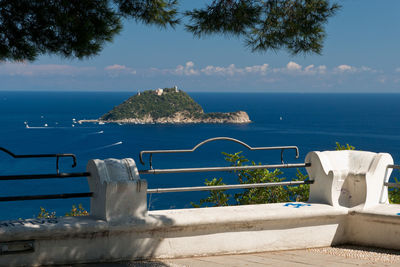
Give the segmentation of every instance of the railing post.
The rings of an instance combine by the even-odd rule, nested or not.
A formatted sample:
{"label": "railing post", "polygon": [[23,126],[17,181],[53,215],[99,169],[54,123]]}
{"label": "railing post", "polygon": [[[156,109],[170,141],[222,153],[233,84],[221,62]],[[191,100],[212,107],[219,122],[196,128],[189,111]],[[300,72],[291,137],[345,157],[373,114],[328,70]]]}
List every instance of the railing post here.
{"label": "railing post", "polygon": [[90,214],[97,218],[108,221],[128,221],[133,219],[142,218],[147,215],[147,181],[140,179],[135,161],[129,158],[119,160],[117,159],[108,159],[102,160],[96,159],[88,161],[87,170],[91,174],[88,178],[88,182],[93,195],[91,202]]}

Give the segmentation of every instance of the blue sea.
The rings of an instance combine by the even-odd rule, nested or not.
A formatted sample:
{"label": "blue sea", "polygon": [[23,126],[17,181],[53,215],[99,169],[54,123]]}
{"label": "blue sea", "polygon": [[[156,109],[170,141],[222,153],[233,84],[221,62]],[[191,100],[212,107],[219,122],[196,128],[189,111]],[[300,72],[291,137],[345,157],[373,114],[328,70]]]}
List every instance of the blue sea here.
{"label": "blue sea", "polygon": [[[74,153],[78,160],[77,168],[71,168],[71,160],[67,158],[59,160],[61,172],[84,172],[89,159],[124,158],[132,158],[137,162],[139,169],[148,169],[148,163],[144,166],[140,164],[138,155],[141,150],[168,149],[190,149],[203,140],[211,137],[224,136],[238,139],[252,146],[272,146],[295,145],[300,148],[300,158],[296,159],[293,151],[286,151],[284,155],[285,163],[301,163],[309,151],[331,150],[335,148],[335,142],[348,143],[360,150],[391,153],[397,163],[400,156],[400,94],[285,94],[229,93],[189,93],[208,112],[226,112],[240,110],[247,111],[253,123],[243,125],[223,124],[171,125],[158,125],[76,124],[72,128],[73,120],[97,118],[133,94],[128,92],[0,92],[0,145],[16,154],[65,153]],[[251,152],[241,145],[224,141],[218,141],[203,146],[191,154],[183,154],[153,155],[153,168],[170,168],[216,166],[226,166],[222,152],[234,153],[240,151],[251,160],[266,164],[280,163],[280,151],[261,151]],[[31,195],[82,192],[90,192],[85,178],[12,181],[0,181],[0,196]],[[70,210],[73,204],[81,204],[88,210],[90,206],[90,199],[80,199],[6,202],[0,203],[0,219],[34,218],[39,212],[40,206],[61,216]],[[229,173],[194,173],[188,174],[142,175],[148,182],[150,188],[158,188],[203,185],[206,178],[223,177],[227,182],[234,183],[236,179]],[[0,175],[15,174],[55,173],[55,159],[14,159],[0,151]],[[184,208],[191,207],[190,201],[197,202],[208,194],[207,192],[153,194],[149,200],[149,209]],[[284,170],[284,176],[288,179],[294,176],[295,170]],[[25,122],[31,127],[25,129]]]}

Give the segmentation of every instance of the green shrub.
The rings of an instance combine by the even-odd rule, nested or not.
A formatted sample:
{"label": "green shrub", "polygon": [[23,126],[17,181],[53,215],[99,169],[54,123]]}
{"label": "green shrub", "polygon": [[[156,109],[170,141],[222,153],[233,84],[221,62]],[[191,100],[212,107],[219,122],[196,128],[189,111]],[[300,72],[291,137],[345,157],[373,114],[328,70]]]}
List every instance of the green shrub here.
{"label": "green shrub", "polygon": [[[76,205],[72,205],[71,211],[65,214],[66,217],[75,216],[87,216],[89,215],[88,211],[87,211],[83,208],[82,204],[79,204],[77,209]],[[40,218],[46,218],[44,219],[51,218],[56,218],[56,212],[54,211],[50,212],[45,209],[46,208],[40,207],[40,213],[35,217]]]}
{"label": "green shrub", "polygon": [[[277,186],[262,188],[254,188],[244,189],[238,193],[234,194],[232,200],[232,195],[225,193],[226,190],[222,190],[210,191],[210,196],[200,200],[199,204],[191,203],[193,207],[198,207],[210,205],[215,206],[240,205],[254,204],[273,203],[296,201],[304,201],[308,200],[309,192],[309,185],[304,184],[299,186]],[[237,178],[238,184],[270,183],[281,182],[287,179],[280,176],[284,173],[278,169],[271,171],[264,169],[258,169],[254,170],[243,170],[233,171]],[[251,160],[251,162],[239,152],[233,154],[223,153],[226,161],[230,163],[230,166],[243,166],[249,164],[253,166],[260,165]],[[206,178],[205,185],[224,185],[222,178],[215,178],[209,182]],[[303,181],[309,177],[301,173],[300,170],[297,170],[295,181]]]}
{"label": "green shrub", "polygon": [[52,218],[56,218],[56,212],[54,211],[50,212],[46,211],[46,209],[42,207],[40,207],[40,212],[37,216],[37,218],[47,219]]}
{"label": "green shrub", "polygon": [[342,145],[338,142],[336,142],[336,150],[340,151],[341,150],[355,150],[355,147],[348,144],[344,145]]}
{"label": "green shrub", "polygon": [[87,216],[89,215],[88,211],[87,211],[83,208],[82,204],[79,204],[77,209],[76,205],[72,205],[72,208],[70,212],[65,214],[66,217],[77,216]]}

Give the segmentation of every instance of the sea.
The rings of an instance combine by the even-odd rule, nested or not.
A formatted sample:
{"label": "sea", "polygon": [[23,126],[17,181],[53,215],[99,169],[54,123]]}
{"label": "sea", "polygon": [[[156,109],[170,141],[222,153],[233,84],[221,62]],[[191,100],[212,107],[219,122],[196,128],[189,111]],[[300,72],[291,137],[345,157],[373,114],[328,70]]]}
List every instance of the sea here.
{"label": "sea", "polygon": [[[337,142],[354,146],[358,150],[391,153],[395,162],[400,163],[400,94],[328,94],[270,93],[188,93],[208,112],[227,112],[241,110],[246,111],[253,122],[248,124],[131,125],[105,124],[101,125],[92,123],[79,124],[73,122],[82,119],[95,119],[130,97],[134,92],[22,92],[0,91],[0,146],[17,155],[38,154],[73,153],[77,158],[77,166],[73,169],[71,158],[60,158],[60,172],[84,172],[89,159],[133,158],[140,170],[149,169],[148,154],[144,157],[145,165],[139,163],[139,153],[143,150],[172,149],[190,149],[203,140],[214,137],[231,137],[242,141],[253,147],[268,146],[298,146],[301,155],[296,160],[294,150],[284,151],[284,163],[303,163],[308,151],[334,150]],[[158,154],[153,156],[153,168],[173,168],[219,166],[229,166],[221,152],[234,153],[241,151],[247,159],[264,164],[280,164],[280,151],[250,151],[242,145],[227,141],[216,141],[203,145],[193,153],[177,154]],[[0,196],[37,195],[85,192],[90,192],[86,178],[0,181]],[[82,204],[85,209],[90,210],[90,198],[0,202],[0,220],[37,217],[41,207],[60,216],[71,210],[72,205]],[[200,186],[208,179],[223,177],[226,184],[238,183],[234,174],[221,172],[207,173],[141,175],[148,181],[149,188]],[[0,150],[0,175],[23,174],[43,174],[56,172],[55,158],[41,158],[15,159]],[[208,196],[208,192],[186,192],[148,195],[148,206],[149,210],[190,208],[201,199]],[[289,181],[294,177],[296,170],[286,168],[282,177]],[[390,179],[400,176],[395,171]]]}

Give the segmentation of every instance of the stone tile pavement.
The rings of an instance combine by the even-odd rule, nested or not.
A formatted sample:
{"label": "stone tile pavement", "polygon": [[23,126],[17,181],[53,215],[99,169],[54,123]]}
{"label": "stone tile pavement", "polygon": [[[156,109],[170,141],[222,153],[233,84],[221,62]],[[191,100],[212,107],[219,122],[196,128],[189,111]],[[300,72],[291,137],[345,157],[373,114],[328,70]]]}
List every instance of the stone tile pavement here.
{"label": "stone tile pavement", "polygon": [[317,266],[342,266],[346,267],[357,266],[400,266],[400,251],[396,251],[363,247],[347,246],[342,246],[338,247],[334,247],[313,249],[281,251],[245,254],[196,257],[176,259],[170,259],[155,261],[145,261],[140,262],[136,261],[108,263],[103,263],[76,265],[73,266],[83,266],[87,267],[92,266],[108,267],[113,266],[121,267],[125,266],[142,267],[164,267],[168,266],[173,267],[237,267],[247,266],[249,267],[272,266],[288,266],[292,267]]}

